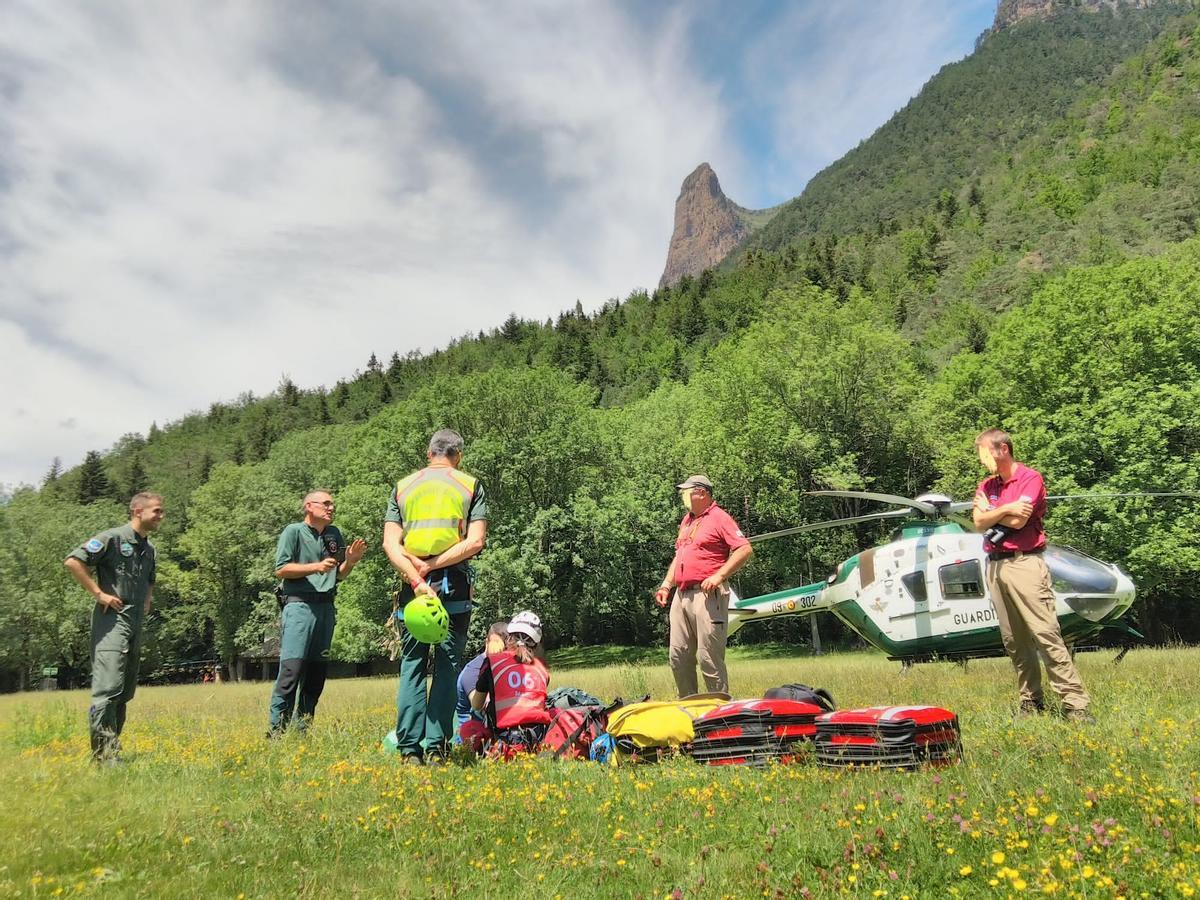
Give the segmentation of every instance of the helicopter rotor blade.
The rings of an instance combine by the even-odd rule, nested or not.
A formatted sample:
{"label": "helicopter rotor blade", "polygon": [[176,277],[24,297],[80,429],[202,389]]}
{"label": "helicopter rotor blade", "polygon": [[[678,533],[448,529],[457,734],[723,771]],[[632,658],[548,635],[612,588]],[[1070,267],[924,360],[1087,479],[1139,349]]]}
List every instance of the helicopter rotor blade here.
{"label": "helicopter rotor blade", "polygon": [[934,515],[938,512],[936,506],[914,499],[896,495],[862,491],[850,491],[824,490],[805,492],[811,496],[822,496],[874,500],[917,510],[927,515]]}
{"label": "helicopter rotor blade", "polygon": [[1181,497],[1200,498],[1200,492],[1186,492],[1141,492],[1119,493],[1098,493],[1055,495],[1048,495],[1046,499],[1055,501],[1062,500],[1131,498],[1144,497]]}
{"label": "helicopter rotor blade", "polygon": [[[1200,492],[1139,492],[1117,493],[1090,493],[1055,495],[1046,496],[1047,501],[1074,500],[1104,499],[1148,497],[1159,497],[1163,498],[1178,497],[1200,498]],[[949,506],[948,511],[952,514],[972,509],[974,505],[973,501],[956,501]]]}
{"label": "helicopter rotor blade", "polygon": [[946,514],[946,519],[958,523],[967,533],[975,533],[977,529],[971,516],[965,515],[960,512],[952,512]]}
{"label": "helicopter rotor blade", "polygon": [[749,543],[755,543],[796,534],[871,521],[911,516],[911,510],[903,509],[826,521],[801,525],[748,537]]}

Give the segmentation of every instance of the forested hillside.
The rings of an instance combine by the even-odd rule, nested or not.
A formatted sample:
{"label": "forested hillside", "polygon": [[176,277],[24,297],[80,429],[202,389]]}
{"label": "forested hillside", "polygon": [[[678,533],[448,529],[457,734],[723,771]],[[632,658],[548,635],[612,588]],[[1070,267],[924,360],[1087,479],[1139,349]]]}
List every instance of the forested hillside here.
{"label": "forested hillside", "polygon": [[1189,2],[1164,2],[1143,10],[1124,8],[1069,12],[1047,20],[1033,19],[986,36],[972,56],[944,67],[915,98],[865,141],[812,179],[802,194],[784,206],[766,226],[746,240],[745,249],[780,250],[802,237],[820,233],[844,234],[886,227],[889,222],[911,216],[932,204],[944,189],[956,194],[973,178],[1005,161],[1025,139],[1055,125],[1078,102],[1081,86],[1103,84],[1116,66],[1142,49],[1173,17],[1192,8]]}
{"label": "forested hillside", "polygon": [[[118,501],[145,486],[165,493],[169,517],[160,536],[159,604],[145,650],[147,672],[183,660],[254,655],[277,627],[271,573],[274,539],[314,484],[334,489],[342,531],[370,539],[373,549],[340,594],[336,658],[359,661],[374,657],[393,579],[378,547],[389,484],[421,462],[428,435],[443,424],[460,429],[469,441],[463,467],[485,480],[492,510],[490,546],[478,562],[479,625],[527,604],[544,614],[552,643],[658,642],[666,622],[648,595],[667,561],[678,508],[671,485],[689,471],[708,471],[721,501],[751,534],[855,510],[804,496],[812,488],[862,488],[909,493],[938,487],[964,497],[979,477],[970,442],[978,428],[1001,422],[1017,434],[1019,456],[1042,468],[1052,489],[1200,490],[1200,239],[1192,238],[1200,189],[1200,18],[1078,13],[990,36],[974,57],[937,75],[906,113],[963,91],[945,80],[980,59],[1000,81],[1048,54],[1062,67],[1085,61],[1077,40],[1095,41],[1095,73],[1063,69],[1014,132],[1011,99],[977,92],[972,117],[1003,124],[1004,133],[981,141],[949,100],[936,148],[889,138],[859,176],[880,189],[829,193],[826,209],[769,248],[740,253],[733,267],[611,302],[592,315],[578,307],[545,324],[516,319],[425,356],[385,357],[327,391],[301,391],[286,375],[272,397],[241,399],[132,436],[67,473],[53,466],[41,488],[18,491],[0,510],[0,665],[9,683],[21,684],[44,665],[87,666],[87,601],[60,566],[67,549],[122,516]],[[1051,536],[1123,564],[1139,581],[1142,626],[1154,639],[1199,638],[1200,510],[1182,503],[1114,502],[1054,511]],[[865,529],[764,543],[740,581],[743,595],[817,578],[876,533]],[[785,620],[744,629],[739,639],[806,639],[805,622]],[[928,169],[937,176],[927,185],[895,176]],[[926,168],[917,150],[945,164]],[[830,637],[849,637],[824,619]]]}

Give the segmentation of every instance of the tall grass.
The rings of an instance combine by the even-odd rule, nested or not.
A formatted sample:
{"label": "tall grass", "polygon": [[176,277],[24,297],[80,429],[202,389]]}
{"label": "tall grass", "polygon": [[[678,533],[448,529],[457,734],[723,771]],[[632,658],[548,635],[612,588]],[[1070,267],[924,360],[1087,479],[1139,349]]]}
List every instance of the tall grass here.
{"label": "tall grass", "polygon": [[[102,892],[114,896],[728,896],[974,896],[1047,891],[1063,896],[1184,896],[1200,887],[1200,650],[1137,650],[1118,666],[1107,653],[1078,659],[1100,723],[1077,728],[1052,717],[1013,721],[1014,677],[1005,660],[919,666],[906,673],[874,654],[762,659],[740,652],[730,662],[734,694],[754,697],[773,684],[798,681],[830,689],[842,706],[920,702],[947,706],[961,717],[966,756],[962,765],[935,771],[823,770],[810,765],[708,769],[685,760],[616,769],[589,763],[530,760],[438,768],[403,766],[379,750],[379,740],[394,722],[394,679],[331,681],[311,733],[264,741],[269,684],[143,688],[129,708],[125,769],[96,769],[87,762],[86,692],[0,697],[0,733],[5,791],[0,892],[11,895]],[[674,683],[664,664],[646,660],[562,671],[555,679],[603,697],[672,696]]]}

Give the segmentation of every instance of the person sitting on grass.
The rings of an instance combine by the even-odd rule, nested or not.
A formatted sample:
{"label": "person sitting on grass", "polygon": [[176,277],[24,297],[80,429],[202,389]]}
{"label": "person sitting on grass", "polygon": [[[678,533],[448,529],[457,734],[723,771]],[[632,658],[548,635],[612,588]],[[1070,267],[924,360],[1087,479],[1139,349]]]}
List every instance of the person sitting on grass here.
{"label": "person sitting on grass", "polygon": [[459,731],[464,723],[474,717],[481,722],[485,720],[482,712],[475,713],[470,702],[470,695],[477,683],[480,671],[489,654],[503,653],[506,644],[508,621],[500,621],[492,624],[487,632],[483,651],[464,665],[457,681],[455,744],[462,744],[462,739]]}
{"label": "person sitting on grass", "polygon": [[497,742],[502,746],[536,752],[550,720],[550,714],[545,705],[550,674],[536,652],[542,640],[541,620],[532,611],[521,611],[508,624],[505,646],[502,652],[488,654],[481,667],[470,702],[473,709],[479,711],[486,709],[487,722]]}

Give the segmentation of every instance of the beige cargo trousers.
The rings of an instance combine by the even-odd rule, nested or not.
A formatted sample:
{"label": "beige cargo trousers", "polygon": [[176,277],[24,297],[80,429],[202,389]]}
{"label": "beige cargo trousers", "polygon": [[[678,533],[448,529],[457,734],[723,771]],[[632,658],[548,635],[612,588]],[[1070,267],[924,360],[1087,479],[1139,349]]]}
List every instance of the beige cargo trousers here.
{"label": "beige cargo trousers", "polygon": [[669,660],[679,696],[686,697],[698,693],[696,666],[698,657],[707,692],[728,692],[728,679],[725,656],[728,627],[729,591],[723,587],[707,593],[696,585],[683,590],[677,590],[670,608]]}
{"label": "beige cargo trousers", "polygon": [[1091,702],[1073,660],[1065,645],[1057,617],[1050,573],[1041,554],[1024,554],[1019,551],[1012,557],[989,560],[987,578],[1005,649],[1017,673],[1021,702],[1041,706],[1043,701],[1042,683],[1039,657],[1044,663],[1051,686],[1061,699],[1065,711],[1086,710]]}

